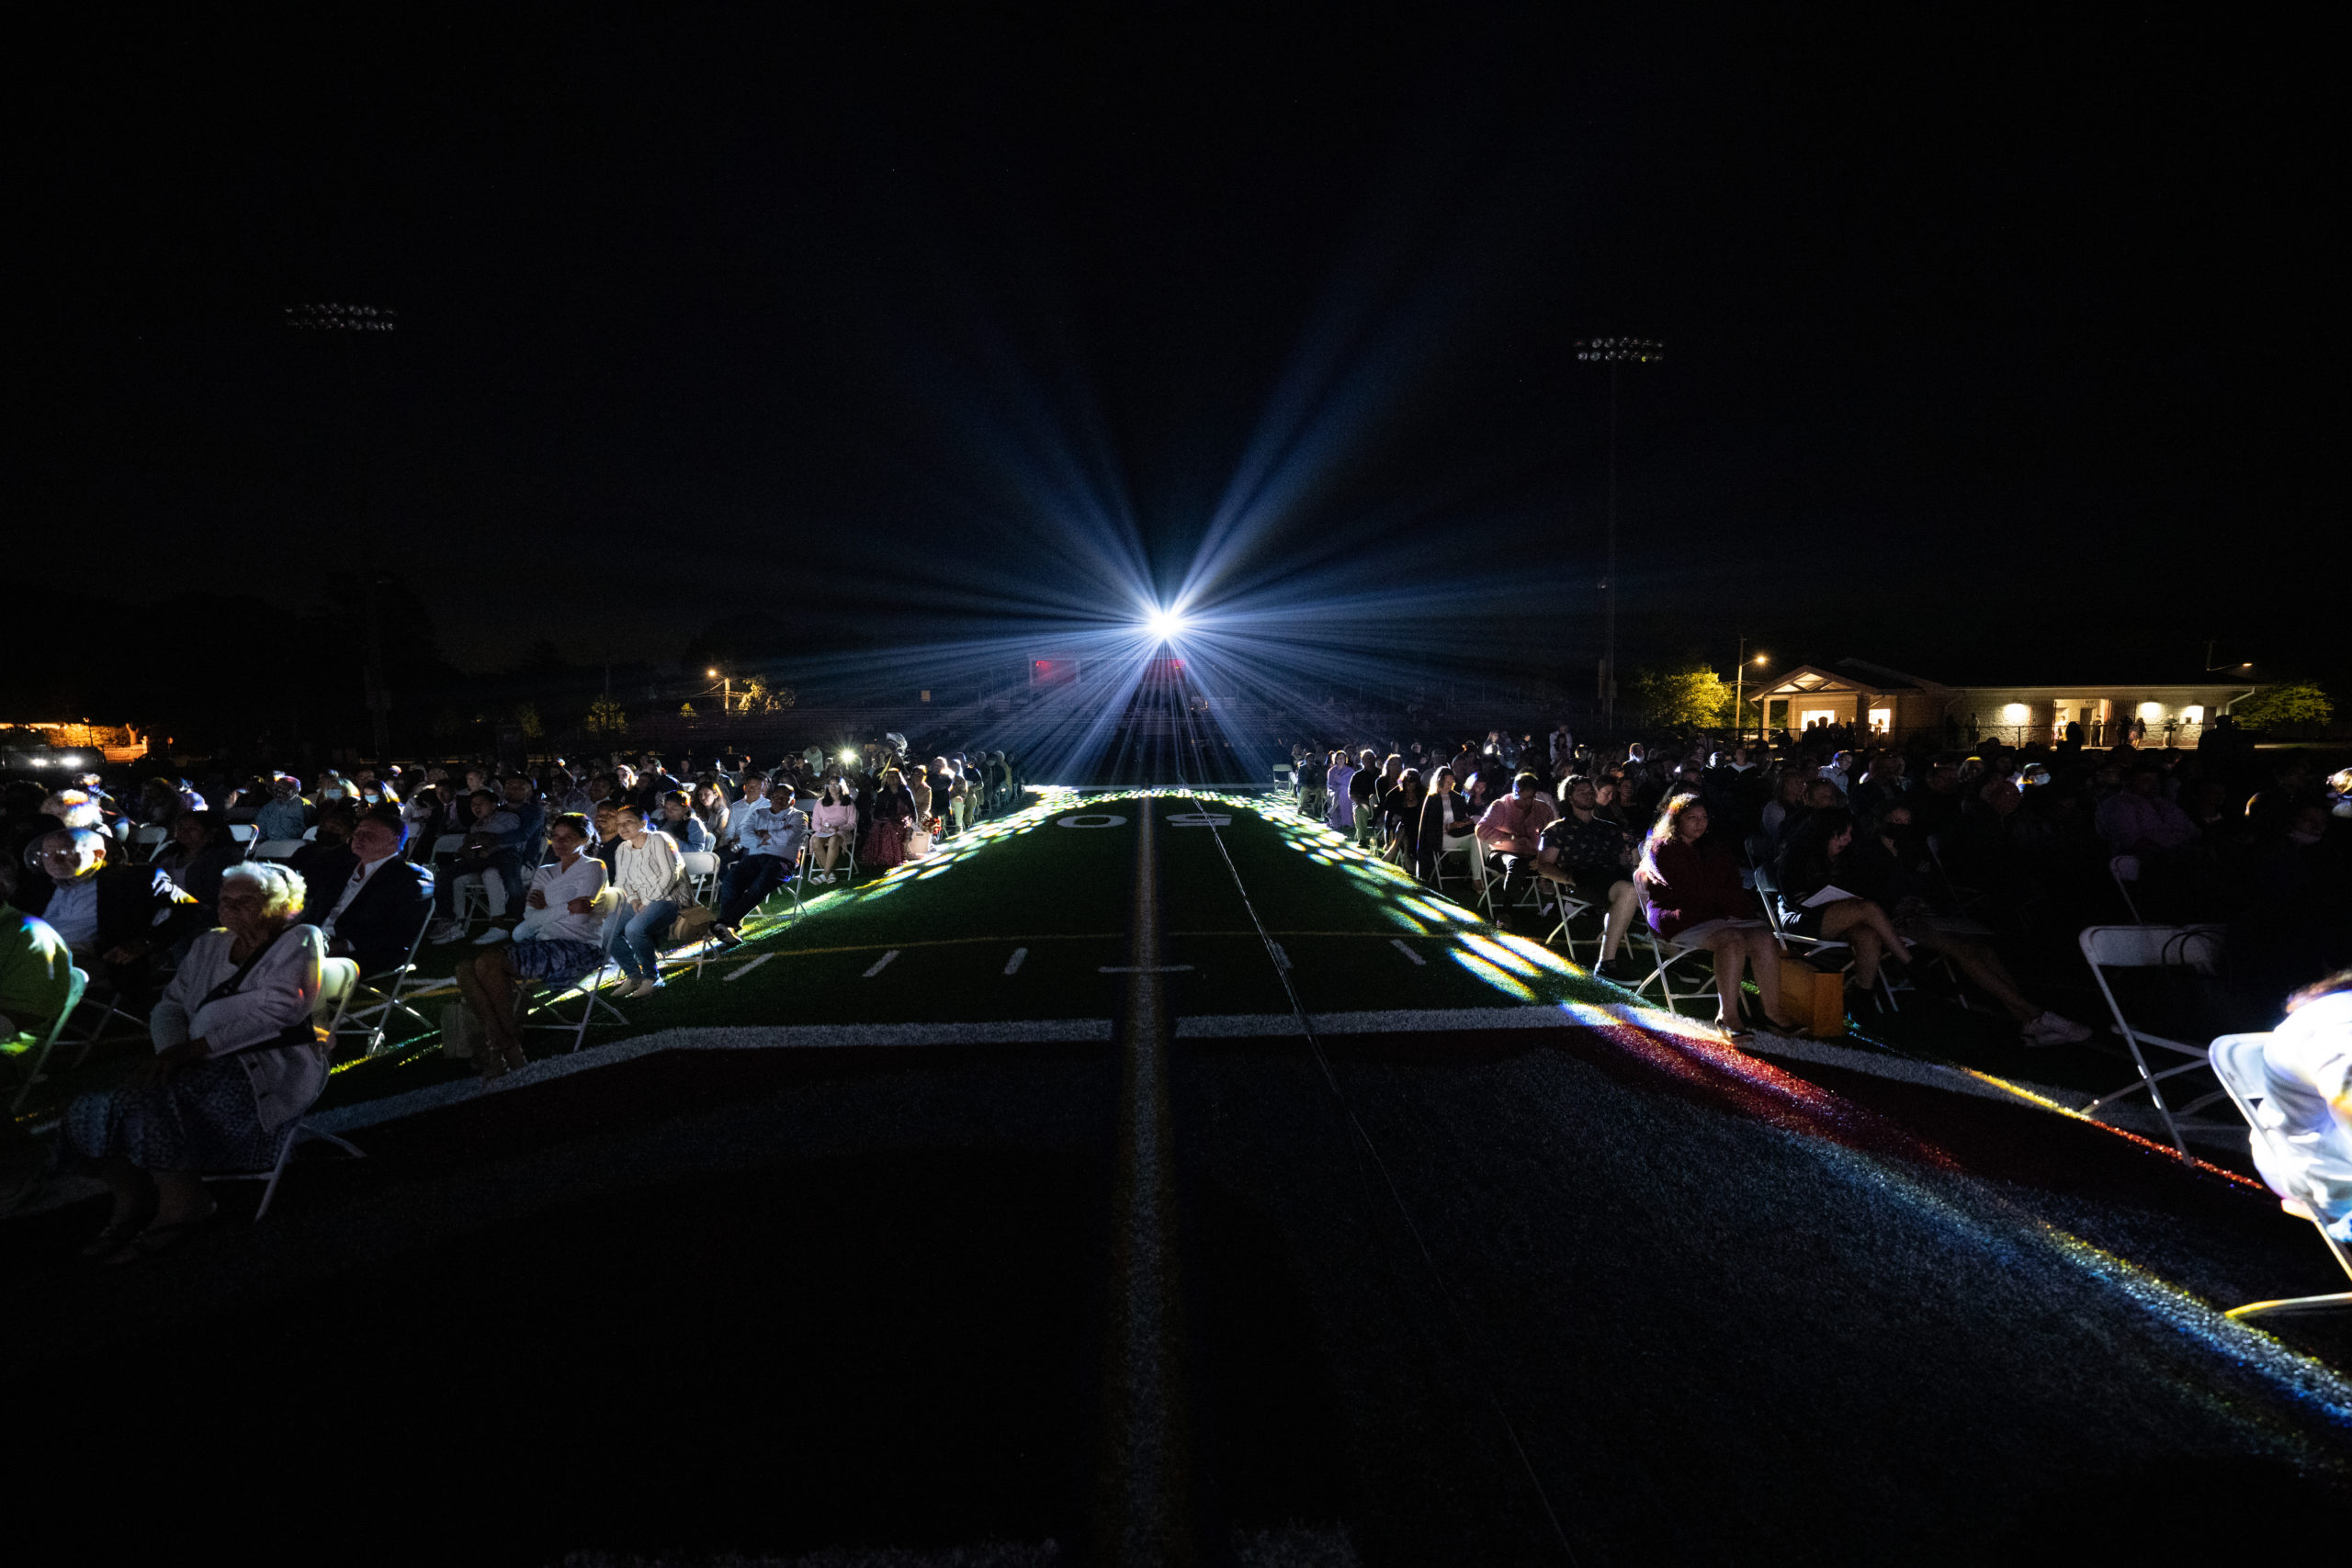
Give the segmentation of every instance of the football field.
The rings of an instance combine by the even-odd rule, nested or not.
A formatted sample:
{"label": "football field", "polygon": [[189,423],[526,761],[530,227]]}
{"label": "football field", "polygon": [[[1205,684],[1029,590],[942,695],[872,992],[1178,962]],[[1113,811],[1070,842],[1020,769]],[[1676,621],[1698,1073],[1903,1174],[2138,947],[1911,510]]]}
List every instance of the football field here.
{"label": "football field", "polygon": [[[16,1223],[10,1300],[40,1344],[114,1349],[196,1314],[219,1355],[180,1382],[216,1409],[291,1321],[324,1326],[288,1395],[347,1412],[378,1452],[498,1454],[500,1510],[484,1527],[447,1486],[376,1516],[363,1561],[547,1562],[591,1550],[703,1562],[729,1551],[844,1563],[1957,1561],[2143,1541],[2136,1500],[2188,1474],[2280,1509],[2341,1506],[2352,1414],[2344,1333],[2309,1319],[2249,1327],[2219,1307],[2326,1285],[2324,1253],[2250,1182],[2024,1101],[1848,1054],[1746,1054],[1361,852],[1272,796],[1165,790],[1050,791],[918,863],[771,905],[737,950],[680,956],[667,986],[485,1090],[428,1039],[338,1069],[320,1119],[369,1156],[305,1155],[266,1224],[222,1228],[107,1289],[39,1254],[40,1221]],[[20,1404],[74,1411],[26,1461],[31,1486],[135,1393],[138,1359],[17,1370]],[[266,1441],[276,1406],[226,1418],[223,1442]]]}

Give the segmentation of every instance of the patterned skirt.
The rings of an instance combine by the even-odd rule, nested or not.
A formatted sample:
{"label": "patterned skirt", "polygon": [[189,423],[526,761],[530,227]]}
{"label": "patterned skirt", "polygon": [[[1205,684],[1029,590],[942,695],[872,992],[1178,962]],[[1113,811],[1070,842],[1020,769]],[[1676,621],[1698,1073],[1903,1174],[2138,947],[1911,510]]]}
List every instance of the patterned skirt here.
{"label": "patterned skirt", "polygon": [[899,819],[876,818],[866,838],[858,845],[858,860],[862,866],[883,867],[895,866],[904,863],[908,823]]}
{"label": "patterned skirt", "polygon": [[265,1169],[273,1165],[290,1123],[267,1132],[261,1127],[254,1087],[243,1065],[233,1057],[196,1061],[179,1069],[164,1084],[80,1095],[69,1102],[62,1122],[60,1155],[66,1161],[92,1161],[118,1155],[144,1170],[206,1172]]}
{"label": "patterned skirt", "polygon": [[533,979],[571,982],[601,968],[605,960],[605,950],[597,943],[561,938],[523,939],[510,942],[506,949],[508,964],[517,976]]}

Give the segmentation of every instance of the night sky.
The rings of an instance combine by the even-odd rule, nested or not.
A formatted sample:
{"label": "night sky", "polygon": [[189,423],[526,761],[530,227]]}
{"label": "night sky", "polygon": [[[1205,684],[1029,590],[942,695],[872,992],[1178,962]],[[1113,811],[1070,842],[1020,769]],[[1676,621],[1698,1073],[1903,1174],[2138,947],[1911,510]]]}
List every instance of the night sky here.
{"label": "night sky", "polygon": [[[1662,338],[1668,357],[1623,385],[1626,661],[1698,654],[1727,671],[1741,632],[1788,658],[1866,657],[1945,680],[2174,678],[2201,667],[2206,637],[2267,673],[2343,675],[2332,363],[2335,124],[2317,38],[2191,29],[2155,15],[1678,13],[1279,11],[1125,8],[905,14],[894,28],[669,26],[593,7],[340,33],[322,23],[55,32],[18,47],[11,500],[19,558],[100,559],[110,602],[242,591],[312,610],[336,570],[371,556],[414,588],[458,666],[508,671],[543,637],[572,661],[676,660],[706,623],[752,606],[792,616],[811,657],[1103,611],[1125,570],[1172,592],[1215,528],[1217,593],[1294,594],[1345,644],[1408,669],[1442,657],[1589,682],[1598,639],[1606,385],[1573,344],[1611,333]],[[392,338],[335,342],[285,330],[282,307],[314,299],[396,308]],[[32,625],[62,604],[18,586]]]}

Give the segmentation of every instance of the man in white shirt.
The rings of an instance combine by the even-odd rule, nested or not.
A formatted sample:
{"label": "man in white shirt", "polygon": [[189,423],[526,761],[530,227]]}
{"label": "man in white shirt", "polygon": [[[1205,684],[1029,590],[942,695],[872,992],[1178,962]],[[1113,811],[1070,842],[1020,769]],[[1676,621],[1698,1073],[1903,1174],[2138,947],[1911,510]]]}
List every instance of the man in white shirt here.
{"label": "man in white shirt", "polygon": [[742,838],[744,828],[762,807],[769,788],[769,775],[763,772],[752,771],[743,774],[741,783],[741,798],[729,806],[725,830],[720,839],[718,851],[723,867],[729,867],[749,850]]}

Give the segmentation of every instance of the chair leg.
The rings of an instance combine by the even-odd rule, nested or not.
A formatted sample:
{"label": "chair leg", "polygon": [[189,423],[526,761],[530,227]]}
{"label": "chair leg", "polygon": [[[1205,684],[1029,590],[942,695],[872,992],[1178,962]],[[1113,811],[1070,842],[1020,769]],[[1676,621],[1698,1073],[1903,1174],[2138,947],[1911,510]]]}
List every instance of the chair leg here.
{"label": "chair leg", "polygon": [[2242,1321],[2258,1316],[2330,1310],[2352,1307],[2352,1292],[2258,1302],[2227,1310],[2224,1316]]}

